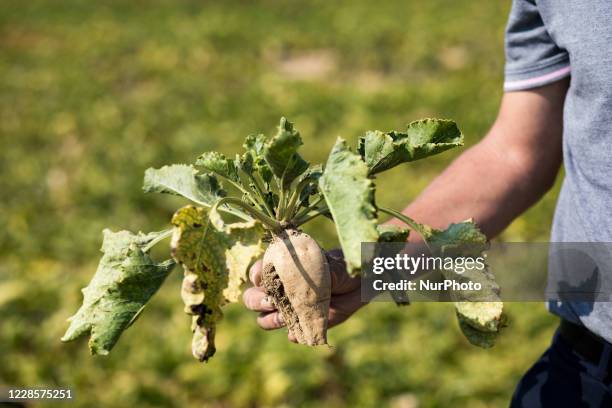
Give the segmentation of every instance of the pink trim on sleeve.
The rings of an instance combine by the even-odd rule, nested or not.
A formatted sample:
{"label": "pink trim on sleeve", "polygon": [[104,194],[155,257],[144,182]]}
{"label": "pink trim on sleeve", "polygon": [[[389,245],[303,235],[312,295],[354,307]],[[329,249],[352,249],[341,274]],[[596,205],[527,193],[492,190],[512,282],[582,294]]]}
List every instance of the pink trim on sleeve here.
{"label": "pink trim on sleeve", "polygon": [[536,77],[523,80],[511,81],[505,82],[504,87],[504,91],[510,91],[523,89],[527,89],[535,87],[549,83],[562,78],[570,74],[571,70],[570,65],[547,74]]}

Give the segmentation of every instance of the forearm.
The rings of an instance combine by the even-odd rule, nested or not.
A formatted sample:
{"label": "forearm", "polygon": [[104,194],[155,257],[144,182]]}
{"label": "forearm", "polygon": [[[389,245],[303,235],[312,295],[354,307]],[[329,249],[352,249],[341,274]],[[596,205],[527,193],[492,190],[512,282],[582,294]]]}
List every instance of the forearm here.
{"label": "forearm", "polygon": [[553,184],[561,163],[562,109],[567,83],[559,83],[532,92],[505,96],[497,121],[485,138],[460,156],[411,203],[403,212],[418,221],[440,229],[451,223],[473,218],[488,237],[496,236],[515,218],[540,199]]}
{"label": "forearm", "polygon": [[498,234],[515,218],[538,200],[547,190],[554,179],[553,170],[538,173],[519,163],[513,163],[512,158],[504,155],[484,141],[464,153],[422,192],[403,212],[419,222],[438,228],[444,228],[450,223],[473,218],[487,236],[492,237]]}

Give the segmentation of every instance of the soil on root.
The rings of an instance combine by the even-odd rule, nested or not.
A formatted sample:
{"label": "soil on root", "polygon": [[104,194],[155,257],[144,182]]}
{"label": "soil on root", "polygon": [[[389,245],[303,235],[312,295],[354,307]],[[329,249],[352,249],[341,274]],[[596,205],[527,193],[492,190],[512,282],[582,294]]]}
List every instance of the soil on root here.
{"label": "soil on root", "polygon": [[303,342],[303,333],[299,323],[299,319],[293,308],[289,299],[286,295],[283,284],[275,270],[273,264],[267,264],[262,271],[262,284],[265,290],[267,296],[271,298],[276,308],[281,314],[289,330],[296,338],[299,342]]}

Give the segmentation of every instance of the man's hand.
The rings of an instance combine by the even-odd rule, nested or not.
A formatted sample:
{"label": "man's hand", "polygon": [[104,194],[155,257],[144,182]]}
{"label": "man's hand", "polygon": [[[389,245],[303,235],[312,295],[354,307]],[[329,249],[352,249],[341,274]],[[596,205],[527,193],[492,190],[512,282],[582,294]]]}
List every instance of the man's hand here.
{"label": "man's hand", "polygon": [[[360,283],[360,277],[350,278],[346,272],[346,266],[340,250],[333,250],[326,253],[331,275],[331,295],[328,327],[332,327],[343,322],[365,304],[361,302]],[[245,291],[243,297],[244,303],[248,309],[258,312],[257,322],[260,327],[266,330],[278,329],[285,326],[281,315],[275,308],[272,302],[266,295],[261,283],[262,264],[259,260],[250,269],[249,277],[254,286]],[[288,337],[290,341],[297,342],[290,333]]]}

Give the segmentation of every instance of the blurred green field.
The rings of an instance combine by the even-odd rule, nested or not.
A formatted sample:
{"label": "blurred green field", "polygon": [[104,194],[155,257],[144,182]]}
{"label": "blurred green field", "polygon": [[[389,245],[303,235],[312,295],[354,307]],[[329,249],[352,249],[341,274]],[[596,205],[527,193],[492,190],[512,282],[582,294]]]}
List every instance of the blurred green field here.
{"label": "blurred green field", "polygon": [[[305,139],[304,156],[312,162],[323,161],[338,134],[352,141],[368,129],[401,129],[408,121],[429,116],[454,118],[465,132],[467,147],[479,141],[494,119],[501,94],[504,25],[510,2],[370,1],[247,2],[145,1],[59,1],[0,2],[0,319],[0,386],[72,387],[76,394],[75,407],[397,407],[505,407],[519,377],[546,347],[556,321],[539,303],[507,305],[511,325],[495,348],[485,351],[470,346],[460,334],[450,304],[418,304],[403,308],[381,303],[368,306],[330,334],[331,349],[310,349],[287,343],[285,333],[267,333],[256,328],[254,317],[239,305],[230,306],[218,332],[218,353],[207,365],[198,364],[190,355],[189,319],[183,314],[179,291],[181,275],[178,267],[138,321],[124,335],[109,357],[89,357],[85,339],[71,344],[59,343],[69,317],[81,303],[81,290],[96,269],[103,227],[148,231],[162,229],[181,202],[179,198],[144,195],[141,191],[142,174],[147,167],[190,161],[208,149],[232,154],[250,132],[272,132],[282,114],[293,120]],[[377,201],[400,209],[454,158],[458,150],[393,170],[378,182]],[[556,193],[552,193],[509,228],[500,239],[545,241],[548,235]],[[306,229],[329,248],[336,246],[330,224],[323,220]]]}

